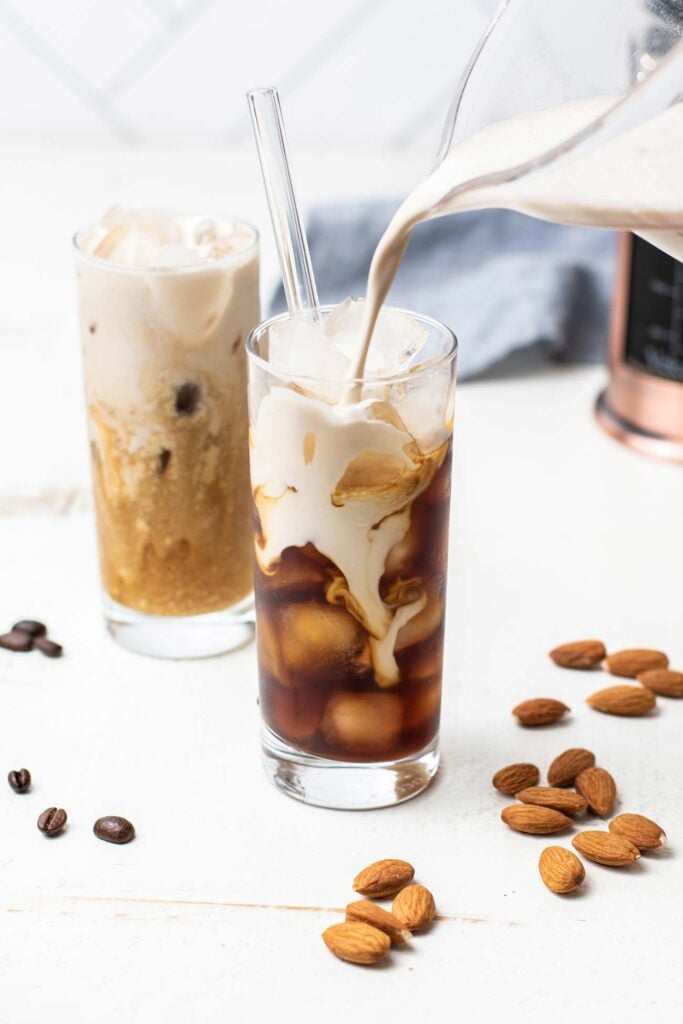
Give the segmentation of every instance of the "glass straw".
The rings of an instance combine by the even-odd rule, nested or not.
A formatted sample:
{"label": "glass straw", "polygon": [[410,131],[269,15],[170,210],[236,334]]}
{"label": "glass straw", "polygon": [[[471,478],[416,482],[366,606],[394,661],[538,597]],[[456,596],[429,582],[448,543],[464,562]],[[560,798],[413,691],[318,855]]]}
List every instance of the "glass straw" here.
{"label": "glass straw", "polygon": [[277,88],[269,87],[249,90],[247,96],[281,268],[286,299],[290,315],[319,321],[320,317],[318,297],[306,238],[297,202],[290,168],[284,124]]}

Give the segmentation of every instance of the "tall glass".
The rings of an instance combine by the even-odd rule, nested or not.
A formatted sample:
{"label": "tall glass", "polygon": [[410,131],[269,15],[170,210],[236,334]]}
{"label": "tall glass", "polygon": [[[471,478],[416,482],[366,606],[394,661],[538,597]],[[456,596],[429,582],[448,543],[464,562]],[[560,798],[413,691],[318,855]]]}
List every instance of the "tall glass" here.
{"label": "tall glass", "polygon": [[[182,246],[163,246],[159,265],[144,265],[145,252],[167,237],[173,217],[133,213],[110,226],[106,220],[77,232],[75,242],[90,447],[106,623],[117,641],[134,651],[160,657],[202,657],[230,650],[253,636],[252,559],[244,339],[259,318],[258,237],[255,228],[241,222],[191,220],[208,257],[183,260]],[[211,239],[216,224],[222,233],[214,246]]]}
{"label": "tall glass", "polygon": [[288,374],[271,361],[270,335],[275,326],[291,320],[288,316],[273,318],[255,329],[248,338],[251,479],[255,529],[255,589],[264,764],[274,783],[288,795],[321,806],[355,809],[385,806],[406,800],[423,790],[437,771],[452,452],[456,341],[450,329],[427,317],[391,310],[402,315],[427,338],[416,362],[399,375],[363,379],[349,402],[349,381]]}

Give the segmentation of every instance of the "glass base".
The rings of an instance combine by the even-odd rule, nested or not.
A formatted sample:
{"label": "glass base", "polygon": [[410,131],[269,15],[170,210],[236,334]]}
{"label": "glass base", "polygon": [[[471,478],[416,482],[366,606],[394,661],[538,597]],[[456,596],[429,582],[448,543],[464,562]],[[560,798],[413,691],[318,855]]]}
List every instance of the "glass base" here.
{"label": "glass base", "polygon": [[268,728],[262,727],[263,762],[267,774],[276,787],[289,796],[309,804],[328,808],[348,810],[361,810],[385,807],[401,803],[417,795],[427,787],[437,772],[439,760],[438,736],[430,745],[414,755],[394,761],[363,763],[335,761],[308,754],[289,746]]}
{"label": "glass base", "polygon": [[120,605],[104,594],[104,612],[108,631],[120,645],[134,652],[152,657],[172,659],[190,659],[210,657],[232,651],[249,642],[254,634],[253,595],[228,610],[192,616],[165,616],[149,615]]}

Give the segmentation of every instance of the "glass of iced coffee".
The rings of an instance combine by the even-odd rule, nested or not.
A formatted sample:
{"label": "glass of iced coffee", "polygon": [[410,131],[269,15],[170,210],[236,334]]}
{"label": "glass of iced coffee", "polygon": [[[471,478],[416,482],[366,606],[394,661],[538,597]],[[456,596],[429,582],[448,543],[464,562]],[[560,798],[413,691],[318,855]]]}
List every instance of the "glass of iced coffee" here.
{"label": "glass of iced coffee", "polygon": [[75,243],[90,448],[106,620],[110,631],[124,647],[158,657],[201,657],[229,650],[250,639],[253,616],[252,542],[248,464],[245,337],[259,319],[259,263],[257,230],[242,221],[112,209],[97,223],[78,232]]}
{"label": "glass of iced coffee", "polygon": [[322,806],[355,809],[383,806],[403,801],[423,790],[437,771],[453,428],[456,340],[448,328],[428,317],[384,307],[375,330],[363,380],[349,381],[348,372],[358,337],[363,302],[351,299],[334,308],[322,308],[320,323],[281,316],[262,323],[248,337],[251,482],[255,531],[255,584],[258,659],[265,767],[277,786],[293,797]]}

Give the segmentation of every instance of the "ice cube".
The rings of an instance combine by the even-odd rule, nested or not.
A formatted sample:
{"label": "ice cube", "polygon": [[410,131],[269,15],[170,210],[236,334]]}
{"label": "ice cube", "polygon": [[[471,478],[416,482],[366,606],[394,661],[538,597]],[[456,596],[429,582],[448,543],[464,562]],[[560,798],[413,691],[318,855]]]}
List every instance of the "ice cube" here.
{"label": "ice cube", "polygon": [[434,679],[421,682],[416,686],[412,688],[410,694],[404,702],[404,710],[403,725],[405,729],[424,728],[432,720],[437,719],[433,724],[438,725],[438,717],[441,701],[441,678],[438,674]]}
{"label": "ice cube", "polygon": [[276,371],[296,377],[301,376],[315,379],[326,384],[316,384],[314,390],[324,397],[334,400],[339,397],[350,368],[349,360],[337,347],[331,344],[321,324],[299,318],[278,321],[271,326],[268,337],[269,351],[269,362]]}
{"label": "ice cube", "polygon": [[423,643],[431,638],[436,637],[437,632],[441,630],[443,622],[444,608],[443,596],[439,593],[431,593],[428,597],[427,603],[421,611],[407,622],[398,632],[394,650],[398,653],[412,646]]}
{"label": "ice cube", "polygon": [[430,641],[408,648],[399,656],[402,678],[409,679],[414,682],[426,680],[441,679],[443,659],[443,644],[440,635],[435,635]]}
{"label": "ice cube", "polygon": [[401,700],[396,694],[354,693],[337,693],[328,702],[322,724],[323,733],[331,744],[340,745],[350,752],[357,754],[369,754],[383,752],[392,745],[398,737],[401,730],[403,708]]}
{"label": "ice cube", "polygon": [[324,691],[319,687],[307,687],[304,693],[301,689],[286,689],[282,687],[272,687],[263,693],[261,704],[266,721],[278,735],[290,740],[301,741],[308,739],[315,733],[320,723],[324,709]]}
{"label": "ice cube", "polygon": [[274,596],[277,600],[284,601],[292,598],[296,599],[297,595],[306,595],[313,599],[323,595],[323,588],[326,578],[323,565],[306,556],[301,548],[289,548],[284,551],[282,558],[272,575],[262,574],[260,578],[260,585],[264,591]]}
{"label": "ice cube", "polygon": [[218,236],[216,223],[210,219],[203,219],[194,225],[192,231],[194,244],[198,246],[203,245],[211,245],[215,243]]}
{"label": "ice cube", "polygon": [[452,427],[454,398],[452,371],[450,365],[442,365],[414,380],[409,380],[399,386],[403,388],[403,395],[396,393],[393,400],[393,406],[405,426],[424,451],[434,448],[446,440]]}
{"label": "ice cube", "polygon": [[186,245],[199,253],[204,260],[219,260],[248,248],[255,240],[254,230],[248,224],[226,220],[214,220],[206,218],[184,218],[180,223],[182,228],[183,240]]}
{"label": "ice cube", "polygon": [[92,249],[93,254],[102,259],[127,267],[150,267],[154,264],[160,250],[171,243],[176,242],[178,237],[178,226],[169,218],[163,218],[157,215],[117,208],[111,208],[101,220]]}
{"label": "ice cube", "polygon": [[283,661],[293,673],[310,673],[324,676],[326,671],[341,671],[363,646],[363,635],[361,626],[344,608],[310,603],[293,603],[279,610],[278,617],[278,630]]}
{"label": "ice cube", "polygon": [[149,265],[155,268],[166,268],[190,266],[204,263],[205,261],[197,251],[189,248],[181,243],[170,243],[161,246],[156,253]]}
{"label": "ice cube", "polygon": [[[386,376],[402,373],[409,367],[426,342],[428,335],[427,330],[408,314],[392,309],[382,308],[371,341],[366,364],[366,375],[375,377]],[[325,320],[325,334],[351,363],[357,349],[365,304],[365,299],[349,298],[338,304]]]}

